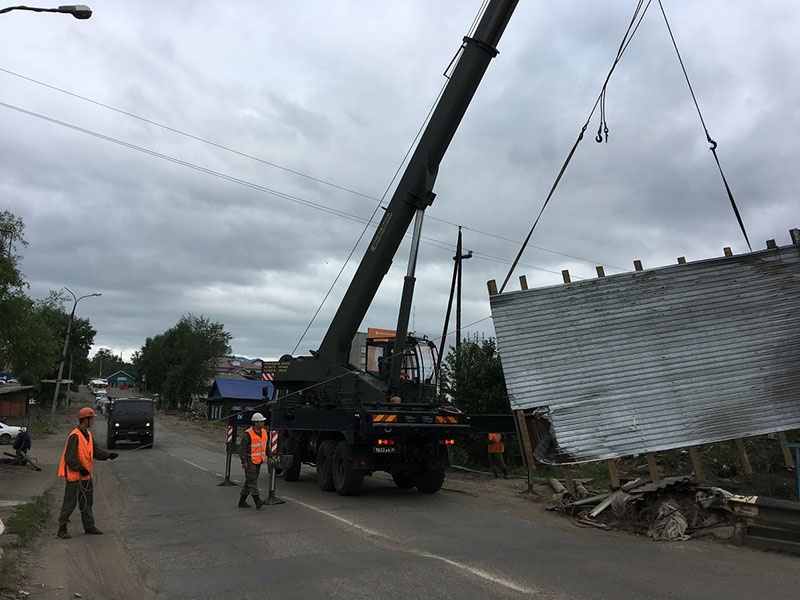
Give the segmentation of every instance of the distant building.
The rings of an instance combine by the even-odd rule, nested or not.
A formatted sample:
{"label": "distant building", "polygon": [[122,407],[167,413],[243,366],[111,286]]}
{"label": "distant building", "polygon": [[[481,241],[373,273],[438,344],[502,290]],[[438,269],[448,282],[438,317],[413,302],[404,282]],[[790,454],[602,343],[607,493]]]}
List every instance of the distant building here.
{"label": "distant building", "polygon": [[126,372],[120,370],[112,374],[105,378],[109,388],[125,390],[131,387],[135,386],[136,382],[135,378]]}

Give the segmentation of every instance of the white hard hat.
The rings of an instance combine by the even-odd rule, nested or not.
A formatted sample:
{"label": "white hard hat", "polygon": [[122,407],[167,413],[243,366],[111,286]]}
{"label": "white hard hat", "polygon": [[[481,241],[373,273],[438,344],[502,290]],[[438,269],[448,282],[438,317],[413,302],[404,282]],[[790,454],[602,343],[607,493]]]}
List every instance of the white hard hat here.
{"label": "white hard hat", "polygon": [[259,412],[255,412],[257,413],[254,413],[251,419],[252,422],[266,422],[266,418]]}

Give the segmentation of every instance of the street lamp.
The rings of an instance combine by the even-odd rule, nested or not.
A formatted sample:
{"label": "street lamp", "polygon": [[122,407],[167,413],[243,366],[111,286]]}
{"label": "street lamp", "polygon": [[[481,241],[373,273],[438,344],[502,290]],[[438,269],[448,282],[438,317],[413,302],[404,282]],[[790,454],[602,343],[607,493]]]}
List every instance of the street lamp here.
{"label": "street lamp", "polygon": [[101,296],[101,293],[93,293],[78,297],[68,288],[63,288],[72,295],[74,302],[70,315],[63,350],[61,355],[58,373],[55,385],[55,390],[51,410],[50,425],[53,426],[55,421],[55,414],[63,371],[65,361],[69,343],[72,323],[74,319],[76,308],[79,301],[84,298],[96,296]]}
{"label": "street lamp", "polygon": [[0,14],[9,12],[15,10],[23,10],[37,12],[50,12],[70,14],[76,18],[82,20],[88,19],[92,16],[92,11],[87,5],[65,5],[54,8],[45,8],[22,6],[13,6],[1,9],[0,10]]}

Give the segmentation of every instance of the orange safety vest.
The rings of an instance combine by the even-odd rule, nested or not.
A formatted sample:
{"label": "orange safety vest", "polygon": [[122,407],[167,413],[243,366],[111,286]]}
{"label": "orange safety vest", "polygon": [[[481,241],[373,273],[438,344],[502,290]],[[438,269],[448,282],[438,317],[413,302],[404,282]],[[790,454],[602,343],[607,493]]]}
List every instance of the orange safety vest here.
{"label": "orange safety vest", "polygon": [[79,461],[83,467],[91,473],[87,476],[82,476],[79,470],[75,471],[70,468],[66,461],[66,453],[69,436],[64,448],[61,459],[58,472],[58,476],[62,478],[66,478],[69,482],[90,479],[93,466],[93,439],[91,433],[87,429],[88,437],[88,441],[84,436],[79,428],[75,428],[69,435],[76,435],[78,440],[77,451],[77,456]]}
{"label": "orange safety vest", "polygon": [[250,448],[250,457],[253,464],[260,464],[266,462],[266,454],[268,438],[268,433],[265,427],[261,430],[261,435],[257,434],[253,428],[249,428],[247,432],[250,436],[251,441]]}
{"label": "orange safety vest", "polygon": [[488,453],[504,453],[504,443],[499,433],[490,433],[489,438]]}

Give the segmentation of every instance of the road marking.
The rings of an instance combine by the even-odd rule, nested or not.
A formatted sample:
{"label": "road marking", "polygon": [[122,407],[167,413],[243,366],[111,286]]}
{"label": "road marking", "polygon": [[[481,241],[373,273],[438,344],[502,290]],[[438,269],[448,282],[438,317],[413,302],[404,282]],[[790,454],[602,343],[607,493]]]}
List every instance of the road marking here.
{"label": "road marking", "polygon": [[205,472],[210,472],[209,470],[203,467],[185,459],[181,459],[185,462]]}
{"label": "road marking", "polygon": [[[544,591],[540,589],[534,589],[522,586],[502,577],[497,576],[478,568],[467,565],[439,555],[417,549],[409,548],[406,552],[422,557],[441,561],[453,567],[514,591],[527,594],[538,594]],[[336,520],[368,535],[384,539],[391,542],[392,548],[397,549],[397,543],[394,538],[375,530],[370,529],[355,522],[309,504],[284,496],[285,499],[311,510]]]}

